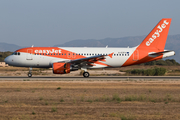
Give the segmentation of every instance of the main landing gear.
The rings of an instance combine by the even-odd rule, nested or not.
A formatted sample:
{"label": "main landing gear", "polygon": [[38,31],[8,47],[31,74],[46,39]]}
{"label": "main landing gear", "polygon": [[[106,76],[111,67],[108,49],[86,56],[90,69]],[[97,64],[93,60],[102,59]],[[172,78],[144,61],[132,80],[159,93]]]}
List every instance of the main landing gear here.
{"label": "main landing gear", "polygon": [[89,77],[89,72],[84,72],[83,75],[85,78]]}
{"label": "main landing gear", "polygon": [[84,72],[83,75],[85,78],[89,77],[90,73],[89,75],[89,72]]}
{"label": "main landing gear", "polygon": [[28,77],[32,77],[32,68],[31,67],[29,68]]}
{"label": "main landing gear", "polygon": [[88,78],[90,74],[89,73],[88,71],[87,73],[87,68],[81,68],[82,71],[84,71],[83,74],[84,77],[87,78]]}

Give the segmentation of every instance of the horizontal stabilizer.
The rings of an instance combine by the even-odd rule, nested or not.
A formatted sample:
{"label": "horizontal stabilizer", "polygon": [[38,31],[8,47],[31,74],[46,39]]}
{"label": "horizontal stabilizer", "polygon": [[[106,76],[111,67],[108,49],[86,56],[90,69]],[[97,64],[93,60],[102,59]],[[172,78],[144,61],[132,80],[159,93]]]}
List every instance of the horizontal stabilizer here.
{"label": "horizontal stabilizer", "polygon": [[168,57],[176,54],[175,53],[174,51],[163,51],[161,52],[153,52],[149,53],[149,56],[152,57],[156,57],[162,55],[163,55],[163,59],[164,57]]}

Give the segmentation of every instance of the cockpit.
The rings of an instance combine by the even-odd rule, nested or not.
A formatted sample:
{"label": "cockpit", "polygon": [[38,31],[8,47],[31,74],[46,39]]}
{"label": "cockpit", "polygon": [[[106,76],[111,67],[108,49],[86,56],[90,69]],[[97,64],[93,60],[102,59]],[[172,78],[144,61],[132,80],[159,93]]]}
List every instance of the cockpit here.
{"label": "cockpit", "polygon": [[15,52],[13,53],[11,54],[13,55],[20,55],[20,52]]}

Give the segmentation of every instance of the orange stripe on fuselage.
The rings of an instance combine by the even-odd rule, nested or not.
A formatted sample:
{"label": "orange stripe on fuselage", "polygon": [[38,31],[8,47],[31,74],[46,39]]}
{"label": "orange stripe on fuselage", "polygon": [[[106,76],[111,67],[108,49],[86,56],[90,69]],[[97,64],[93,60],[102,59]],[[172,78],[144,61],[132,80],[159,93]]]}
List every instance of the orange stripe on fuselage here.
{"label": "orange stripe on fuselage", "polygon": [[140,49],[136,48],[138,49],[134,50],[139,52],[136,54],[138,54],[138,58],[136,59],[134,58],[135,54],[135,51],[128,59],[122,66],[122,67],[127,66],[139,64],[148,62],[156,60],[162,59],[163,55],[161,55],[157,57],[153,58],[154,57],[150,57],[149,58],[148,53],[156,50],[150,49],[152,50],[148,49],[150,50],[143,49]]}
{"label": "orange stripe on fuselage", "polygon": [[[46,56],[57,58],[65,59],[69,59],[73,60],[82,58],[86,58],[85,56],[77,54],[77,53],[62,49],[58,47],[30,47],[26,48],[23,48],[16,51],[17,52],[21,52],[35,54]],[[98,61],[97,61],[93,63],[109,67],[109,65],[102,63]]]}

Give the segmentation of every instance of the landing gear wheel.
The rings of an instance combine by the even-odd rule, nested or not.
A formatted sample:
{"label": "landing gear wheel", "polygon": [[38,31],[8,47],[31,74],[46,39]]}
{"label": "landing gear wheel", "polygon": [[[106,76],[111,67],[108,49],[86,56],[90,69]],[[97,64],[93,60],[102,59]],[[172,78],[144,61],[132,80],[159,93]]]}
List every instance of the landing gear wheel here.
{"label": "landing gear wheel", "polygon": [[32,77],[32,67],[29,68],[28,77]]}
{"label": "landing gear wheel", "polygon": [[89,72],[84,72],[83,75],[85,78],[89,77]]}
{"label": "landing gear wheel", "polygon": [[28,73],[28,77],[32,77],[32,73]]}

